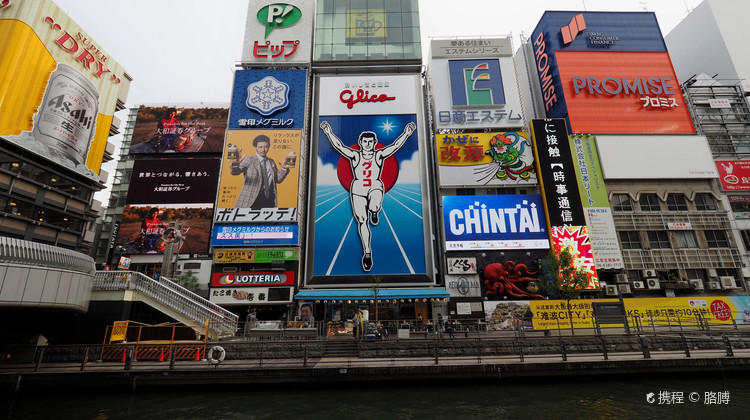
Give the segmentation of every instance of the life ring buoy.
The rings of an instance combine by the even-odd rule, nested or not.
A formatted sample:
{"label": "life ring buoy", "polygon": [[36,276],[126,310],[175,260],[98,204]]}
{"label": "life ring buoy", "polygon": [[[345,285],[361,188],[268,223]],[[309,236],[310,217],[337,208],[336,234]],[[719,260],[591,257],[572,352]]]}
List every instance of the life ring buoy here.
{"label": "life ring buoy", "polygon": [[214,346],[209,350],[208,355],[208,359],[210,363],[214,364],[218,364],[222,362],[225,358],[226,354],[225,349],[220,346]]}

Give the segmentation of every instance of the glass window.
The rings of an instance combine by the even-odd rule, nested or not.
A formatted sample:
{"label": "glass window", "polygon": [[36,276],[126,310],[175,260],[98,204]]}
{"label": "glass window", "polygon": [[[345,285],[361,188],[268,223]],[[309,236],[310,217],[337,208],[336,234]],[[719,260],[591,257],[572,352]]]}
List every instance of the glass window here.
{"label": "glass window", "polygon": [[661,211],[659,200],[657,195],[653,193],[641,194],[639,201],[640,207],[642,212],[657,212]]}
{"label": "glass window", "polygon": [[648,231],[648,238],[651,248],[656,249],[667,249],[671,247],[669,240],[667,231]]}
{"label": "glass window", "polygon": [[687,211],[688,209],[684,194],[680,193],[672,193],[667,195],[667,206],[668,210],[673,211]]}
{"label": "glass window", "polygon": [[710,248],[728,248],[729,244],[727,236],[725,231],[719,230],[708,230],[704,232],[709,249]]}
{"label": "glass window", "polygon": [[618,212],[633,212],[633,202],[627,194],[613,194],[612,203],[613,211]]}
{"label": "glass window", "polygon": [[696,238],[695,231],[674,231],[675,236],[677,241],[678,248],[684,249],[689,248],[698,248],[698,244]]}
{"label": "glass window", "polygon": [[740,230],[740,232],[746,251],[750,251],[750,230]]}
{"label": "glass window", "polygon": [[642,249],[639,232],[635,231],[620,231],[619,233],[621,245],[622,249]]}
{"label": "glass window", "polygon": [[472,188],[460,188],[456,190],[456,195],[458,196],[475,195],[475,190]]}
{"label": "glass window", "polygon": [[705,210],[714,211],[718,209],[717,204],[715,198],[711,194],[707,193],[698,193],[695,197],[695,205],[697,210]]}

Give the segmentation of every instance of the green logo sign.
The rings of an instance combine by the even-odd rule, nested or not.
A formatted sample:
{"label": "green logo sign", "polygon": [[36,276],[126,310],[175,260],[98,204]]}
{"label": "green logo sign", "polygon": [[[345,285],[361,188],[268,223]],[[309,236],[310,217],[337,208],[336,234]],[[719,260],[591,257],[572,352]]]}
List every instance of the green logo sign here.
{"label": "green logo sign", "polygon": [[264,7],[257,12],[257,17],[261,24],[266,25],[265,38],[267,38],[272,31],[277,28],[283,28],[291,26],[299,22],[302,16],[302,13],[300,9],[292,5],[281,3],[283,4],[272,4]]}

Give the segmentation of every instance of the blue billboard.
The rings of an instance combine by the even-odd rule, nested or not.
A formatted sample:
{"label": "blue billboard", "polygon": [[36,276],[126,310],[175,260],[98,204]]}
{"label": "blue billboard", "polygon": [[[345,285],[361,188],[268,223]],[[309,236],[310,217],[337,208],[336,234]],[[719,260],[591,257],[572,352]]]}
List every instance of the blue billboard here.
{"label": "blue billboard", "polygon": [[307,71],[303,69],[248,69],[236,71],[232,96],[228,128],[233,129],[243,128],[250,129],[303,129],[304,125],[307,82]]}
{"label": "blue billboard", "polygon": [[258,246],[281,245],[288,245],[293,246],[298,245],[298,225],[214,225],[211,238],[211,246]]}
{"label": "blue billboard", "polygon": [[549,249],[548,233],[541,196],[535,194],[531,195],[493,195],[471,196],[442,196],[446,251],[486,249],[496,250],[511,249]]}

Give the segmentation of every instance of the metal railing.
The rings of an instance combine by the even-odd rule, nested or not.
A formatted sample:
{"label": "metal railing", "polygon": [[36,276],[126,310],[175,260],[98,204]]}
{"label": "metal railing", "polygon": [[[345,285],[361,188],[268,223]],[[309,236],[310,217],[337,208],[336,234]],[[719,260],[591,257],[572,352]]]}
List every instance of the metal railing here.
{"label": "metal railing", "polygon": [[27,265],[36,267],[40,266],[74,271],[92,274],[95,272],[95,263],[93,259],[87,255],[68,249],[7,237],[0,237],[0,262],[5,263]]}
{"label": "metal railing", "polygon": [[230,336],[236,333],[238,325],[238,316],[196,294],[166,278],[162,277],[157,281],[139,272],[125,271],[97,271],[95,275],[94,290],[135,290],[183,315],[185,320],[198,321],[208,320],[209,327],[205,334],[212,337],[223,336]]}

